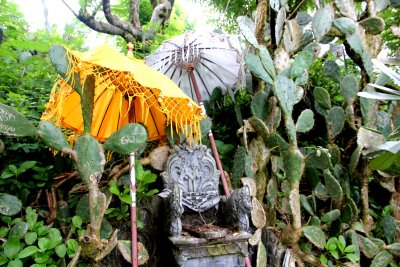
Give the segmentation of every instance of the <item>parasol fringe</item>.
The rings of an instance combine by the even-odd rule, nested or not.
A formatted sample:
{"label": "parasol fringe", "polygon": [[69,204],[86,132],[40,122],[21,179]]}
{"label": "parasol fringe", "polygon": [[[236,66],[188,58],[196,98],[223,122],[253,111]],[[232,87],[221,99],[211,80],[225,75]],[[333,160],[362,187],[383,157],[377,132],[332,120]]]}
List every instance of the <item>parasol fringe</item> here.
{"label": "parasol fringe", "polygon": [[[127,115],[135,97],[139,97],[142,120],[146,123],[149,118],[150,112],[150,108],[154,107],[166,115],[166,122],[170,124],[172,134],[173,123],[179,136],[181,134],[191,135],[195,140],[200,140],[200,120],[205,117],[192,107],[195,103],[183,98],[174,98],[163,96],[159,88],[148,88],[143,86],[136,81],[133,74],[127,71],[123,72],[102,67],[80,58],[79,52],[71,51],[67,49],[66,57],[69,61],[68,70],[64,79],[60,76],[53,87],[50,96],[45,112],[40,119],[52,121],[58,126],[63,125],[63,112],[65,99],[74,91],[73,87],[75,82],[73,78],[77,72],[80,76],[79,82],[83,85],[88,75],[94,75],[95,78],[96,88],[105,87],[109,90],[109,95],[115,94],[115,90],[120,90],[122,96],[120,99],[119,108],[120,114],[124,113],[123,109],[123,97],[128,97],[129,105]],[[148,95],[153,96],[153,92],[155,97],[151,99]],[[103,137],[100,141],[104,141]]]}

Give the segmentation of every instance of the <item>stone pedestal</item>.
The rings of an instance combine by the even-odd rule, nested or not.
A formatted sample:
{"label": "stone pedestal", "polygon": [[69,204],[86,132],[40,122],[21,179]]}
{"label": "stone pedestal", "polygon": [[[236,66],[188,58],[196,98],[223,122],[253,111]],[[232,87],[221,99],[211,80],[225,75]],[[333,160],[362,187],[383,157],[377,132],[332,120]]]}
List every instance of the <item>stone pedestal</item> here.
{"label": "stone pedestal", "polygon": [[239,234],[228,235],[220,239],[209,240],[205,238],[185,237],[186,236],[173,237],[169,237],[174,247],[174,255],[178,266],[185,267],[241,267],[245,266],[245,258],[248,254],[248,240],[252,235],[248,233],[237,233]]}

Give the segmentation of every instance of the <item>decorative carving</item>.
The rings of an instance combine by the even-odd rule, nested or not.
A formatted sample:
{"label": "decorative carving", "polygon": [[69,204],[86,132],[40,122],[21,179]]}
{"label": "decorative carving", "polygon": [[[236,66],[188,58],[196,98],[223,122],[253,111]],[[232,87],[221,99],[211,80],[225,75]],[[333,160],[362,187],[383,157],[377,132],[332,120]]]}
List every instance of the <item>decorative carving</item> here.
{"label": "decorative carving", "polygon": [[183,213],[184,209],[182,205],[182,197],[181,190],[176,184],[173,190],[171,194],[170,194],[168,198],[170,209],[170,218],[171,222],[169,227],[170,233],[173,236],[177,236],[181,235],[182,231],[182,226],[181,217]]}
{"label": "decorative carving", "polygon": [[246,185],[241,188],[236,190],[233,190],[230,197],[228,198],[227,203],[229,214],[233,222],[236,222],[239,230],[240,231],[248,232],[249,228],[249,215],[252,209],[251,191],[249,186]]}
{"label": "decorative carving", "polygon": [[160,174],[163,178],[166,188],[172,191],[176,183],[182,191],[182,204],[193,211],[202,212],[218,204],[220,200],[218,189],[219,177],[220,173],[216,168],[215,162],[211,155],[210,150],[204,145],[194,145],[190,147],[186,144],[175,146],[172,154],[167,161],[166,171]]}
{"label": "decorative carving", "polygon": [[[245,232],[249,229],[249,217],[252,207],[251,181],[246,182],[241,189],[233,190],[231,195],[226,201],[218,194],[220,172],[216,168],[215,160],[211,157],[211,152],[205,145],[176,145],[166,164],[165,172],[161,173],[166,189],[158,195],[167,199],[169,211],[169,230],[171,235],[170,239],[174,247],[174,255],[178,265],[182,267],[191,266],[244,266],[245,257],[248,253],[247,246],[251,234]],[[236,224],[240,233],[232,234],[227,229],[216,225],[224,222],[227,218]],[[182,224],[186,234],[182,236]],[[218,219],[216,215],[221,215]]]}

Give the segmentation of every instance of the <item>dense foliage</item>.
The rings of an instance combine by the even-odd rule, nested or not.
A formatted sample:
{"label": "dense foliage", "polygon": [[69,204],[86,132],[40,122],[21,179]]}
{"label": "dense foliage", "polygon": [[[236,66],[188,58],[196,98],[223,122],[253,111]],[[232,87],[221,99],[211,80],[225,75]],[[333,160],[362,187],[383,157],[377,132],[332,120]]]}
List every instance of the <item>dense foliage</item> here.
{"label": "dense foliage", "polygon": [[[233,187],[238,186],[242,176],[253,177],[257,184],[257,198],[267,223],[263,230],[267,234],[252,241],[254,265],[262,266],[267,262],[260,256],[265,246],[275,246],[279,252],[268,254],[268,266],[280,266],[280,255],[284,253],[298,263],[314,266],[340,266],[352,264],[363,266],[399,266],[399,220],[399,137],[400,115],[397,103],[399,99],[399,77],[372,62],[384,46],[393,55],[400,39],[391,26],[395,26],[399,13],[398,1],[357,2],[353,5],[352,1],[315,1],[316,6],[306,1],[202,1],[224,16],[219,25],[227,30],[242,33],[245,59],[249,77],[247,88],[237,92],[233,99],[216,90],[205,106],[213,124],[213,130],[224,168],[229,174]],[[86,229],[101,229],[98,238],[114,241],[114,230],[129,221],[129,191],[126,157],[110,154],[107,165],[100,167],[103,179],[92,188],[81,166],[73,167],[74,153],[64,147],[70,157],[49,151],[47,146],[32,137],[12,138],[0,135],[0,206],[12,205],[13,209],[1,210],[0,238],[5,241],[0,252],[0,264],[45,264],[55,266],[73,261],[80,252]],[[63,43],[74,49],[84,50],[84,30],[75,24],[68,25],[62,36],[54,30],[30,32],[15,3],[1,0],[0,26],[4,36],[0,40],[0,68],[0,102],[16,109],[37,126],[57,73],[49,62],[48,50],[51,45]],[[175,3],[168,27],[150,43],[137,42],[136,56],[142,57],[164,40],[192,28],[185,13]],[[162,189],[157,170],[142,165],[137,161],[138,199],[143,200]],[[112,199],[107,209],[94,215],[86,208],[101,202],[106,197]],[[151,10],[150,1],[144,1],[141,7],[141,24],[145,25],[150,19]],[[124,8],[129,1],[118,1],[113,10],[120,18],[128,18]],[[375,86],[384,86],[391,96],[376,95]],[[96,142],[87,137],[91,150],[101,150]],[[150,144],[142,156],[148,156],[156,145]],[[375,100],[364,98],[361,92],[376,96]],[[120,39],[117,44],[124,49],[126,45]],[[90,201],[94,195],[96,203]]]}

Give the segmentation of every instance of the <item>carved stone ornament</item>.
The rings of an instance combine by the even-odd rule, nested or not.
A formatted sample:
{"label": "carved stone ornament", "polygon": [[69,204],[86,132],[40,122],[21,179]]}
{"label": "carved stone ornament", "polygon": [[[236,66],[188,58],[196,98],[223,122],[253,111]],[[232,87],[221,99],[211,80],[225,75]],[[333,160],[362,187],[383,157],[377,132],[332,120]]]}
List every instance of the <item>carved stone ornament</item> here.
{"label": "carved stone ornament", "polygon": [[220,200],[220,196],[218,190],[220,172],[218,171],[214,160],[209,149],[204,145],[195,145],[189,146],[186,144],[175,146],[173,152],[168,159],[165,172],[161,173],[166,190],[174,191],[174,185],[178,185],[181,192],[182,205],[194,211],[202,212],[211,208],[218,204]]}

